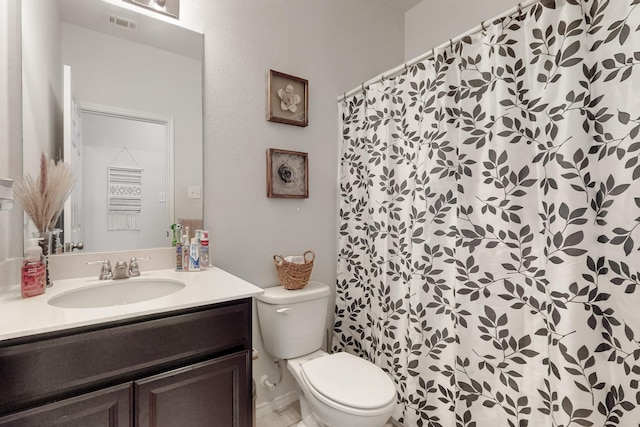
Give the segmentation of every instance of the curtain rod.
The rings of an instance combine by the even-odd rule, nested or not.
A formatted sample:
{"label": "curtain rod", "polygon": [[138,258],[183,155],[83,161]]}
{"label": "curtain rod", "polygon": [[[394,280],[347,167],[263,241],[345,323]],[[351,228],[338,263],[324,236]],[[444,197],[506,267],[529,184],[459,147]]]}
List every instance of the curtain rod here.
{"label": "curtain rod", "polygon": [[341,102],[347,98],[362,91],[367,87],[373,84],[394,76],[405,70],[410,66],[429,58],[433,57],[436,50],[441,50],[451,46],[464,38],[485,30],[487,29],[485,22],[491,23],[512,15],[523,13],[538,2],[545,2],[542,0],[527,0],[489,20],[485,21],[465,33],[447,41],[429,51],[424,54],[418,56],[411,60],[406,62],[399,66],[381,74],[365,82],[353,89],[337,97],[337,102]]}

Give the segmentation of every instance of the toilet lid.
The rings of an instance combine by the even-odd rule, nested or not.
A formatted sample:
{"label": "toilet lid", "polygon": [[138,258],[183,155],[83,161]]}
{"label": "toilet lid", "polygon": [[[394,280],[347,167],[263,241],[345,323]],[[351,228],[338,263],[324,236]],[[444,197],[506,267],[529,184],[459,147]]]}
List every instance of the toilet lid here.
{"label": "toilet lid", "polygon": [[331,400],[349,407],[363,409],[373,409],[388,405],[395,397],[395,387],[392,381],[382,369],[368,361],[344,352],[341,352],[310,360],[301,364],[302,372],[311,387],[317,392]]}

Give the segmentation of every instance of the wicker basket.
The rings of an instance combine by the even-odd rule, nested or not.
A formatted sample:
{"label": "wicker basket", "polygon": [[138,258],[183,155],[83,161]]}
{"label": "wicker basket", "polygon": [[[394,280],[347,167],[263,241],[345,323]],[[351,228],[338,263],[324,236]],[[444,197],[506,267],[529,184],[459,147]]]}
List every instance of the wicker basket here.
{"label": "wicker basket", "polygon": [[288,261],[280,255],[274,255],[273,258],[278,274],[280,282],[287,290],[295,290],[303,288],[309,281],[315,258],[315,253],[309,250],[304,253],[303,257],[304,263],[297,263]]}

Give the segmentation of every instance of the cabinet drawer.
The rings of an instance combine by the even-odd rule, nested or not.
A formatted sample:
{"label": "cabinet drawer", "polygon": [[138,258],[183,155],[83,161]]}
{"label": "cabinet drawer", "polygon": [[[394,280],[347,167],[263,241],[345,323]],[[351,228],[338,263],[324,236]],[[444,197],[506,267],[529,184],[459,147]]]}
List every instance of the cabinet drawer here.
{"label": "cabinet drawer", "polygon": [[34,339],[35,341],[0,347],[0,414],[15,411],[56,398],[64,398],[83,392],[124,382],[216,356],[251,348],[251,299],[244,299],[236,302],[216,305],[177,314],[165,314],[163,318],[142,319],[89,331],[75,330],[73,335]]}

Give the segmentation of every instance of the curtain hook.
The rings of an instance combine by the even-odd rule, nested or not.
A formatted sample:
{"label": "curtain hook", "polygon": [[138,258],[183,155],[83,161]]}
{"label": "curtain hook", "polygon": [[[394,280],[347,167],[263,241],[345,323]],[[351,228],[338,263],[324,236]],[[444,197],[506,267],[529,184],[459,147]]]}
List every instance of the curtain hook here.
{"label": "curtain hook", "polygon": [[453,53],[453,43],[451,38],[450,41],[450,49]]}
{"label": "curtain hook", "polygon": [[519,20],[522,20],[522,8],[521,3],[518,3],[518,10],[519,16]]}
{"label": "curtain hook", "polygon": [[432,48],[432,58],[435,62],[436,59],[435,48]]}
{"label": "curtain hook", "polygon": [[408,71],[408,67],[406,62],[404,65],[404,69],[406,73]]}
{"label": "curtain hook", "polygon": [[364,82],[363,84],[362,82],[361,86],[362,92],[365,92]]}
{"label": "curtain hook", "polygon": [[486,31],[485,25],[485,21],[482,21],[481,23],[481,27],[483,31]]}
{"label": "curtain hook", "polygon": [[384,74],[381,74],[381,82],[384,83],[386,79],[385,78]]}

